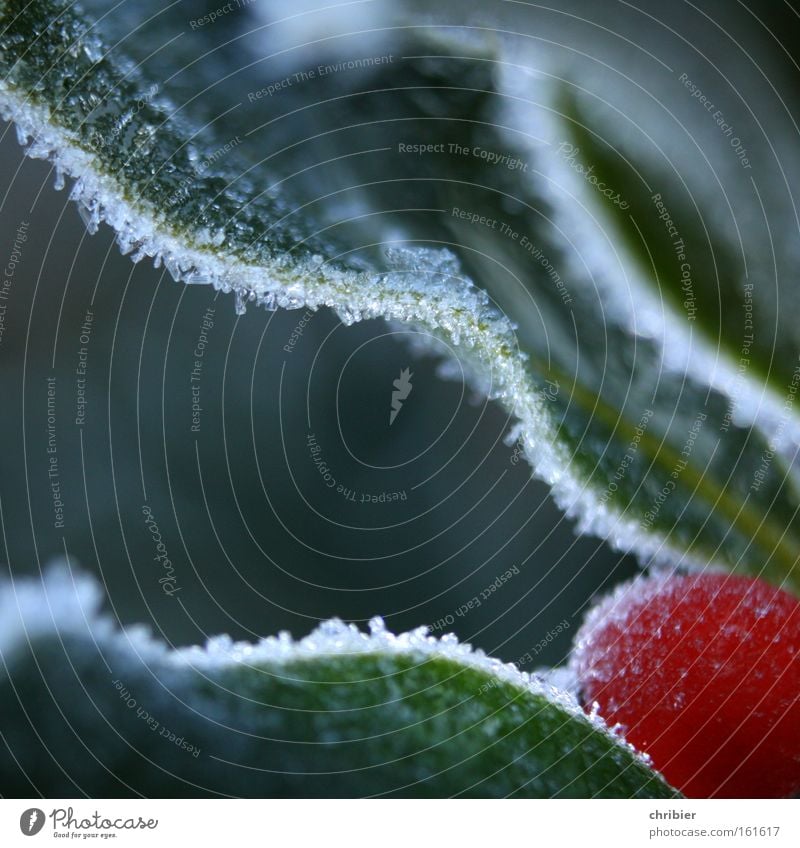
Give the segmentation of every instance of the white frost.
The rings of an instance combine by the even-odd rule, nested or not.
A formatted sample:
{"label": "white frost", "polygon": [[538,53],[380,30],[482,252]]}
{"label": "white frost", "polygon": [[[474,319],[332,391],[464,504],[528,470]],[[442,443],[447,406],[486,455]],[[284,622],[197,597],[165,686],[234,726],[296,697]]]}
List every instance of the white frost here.
{"label": "white frost", "polygon": [[81,637],[98,644],[114,639],[130,649],[138,658],[146,660],[163,660],[169,654],[166,645],[152,638],[148,629],[139,625],[120,631],[111,617],[100,613],[104,597],[103,589],[95,578],[72,567],[67,559],[54,559],[42,570],[40,578],[27,576],[0,581],[0,676],[5,675],[15,655],[37,641],[49,637]]}
{"label": "white frost", "polygon": [[40,578],[28,577],[0,581],[0,673],[6,674],[22,648],[45,637],[81,636],[101,648],[112,644],[138,661],[146,660],[152,672],[160,677],[197,672],[199,676],[238,665],[274,668],[299,661],[318,660],[327,656],[380,655],[403,655],[422,662],[431,658],[444,658],[463,667],[486,673],[492,679],[545,698],[579,719],[584,720],[641,756],[622,739],[617,728],[608,728],[600,716],[583,712],[574,696],[538,674],[530,674],[459,641],[455,635],[431,636],[424,626],[400,635],[387,630],[382,619],[376,616],[369,623],[369,633],[336,619],[323,622],[308,636],[296,641],[287,632],[252,643],[234,641],[227,636],[211,637],[205,645],[171,650],[142,626],[120,631],[111,617],[101,611],[103,592],[95,578],[75,570],[68,561],[60,560],[47,567]]}
{"label": "white frost", "polygon": [[530,77],[519,74],[517,66],[504,69],[499,88],[509,94],[505,108],[511,111],[505,122],[523,127],[519,139],[544,139],[547,145],[529,143],[536,158],[536,188],[546,196],[553,211],[554,223],[562,234],[567,234],[576,250],[564,252],[564,276],[573,285],[597,286],[604,309],[604,319],[615,322],[627,332],[652,340],[658,345],[662,368],[674,374],[685,375],[725,396],[729,402],[732,424],[742,427],[757,426],[766,436],[773,451],[791,458],[800,442],[800,416],[791,407],[792,395],[788,389],[783,397],[770,386],[753,379],[740,371],[740,363],[721,346],[716,346],[693,329],[683,313],[664,298],[656,285],[645,280],[639,266],[621,240],[612,238],[616,230],[610,227],[591,184],[567,164],[565,156],[557,152],[565,137],[564,123],[556,104],[556,90],[549,78],[543,75],[536,77],[538,95],[550,99],[550,108],[520,109],[518,104],[530,98]]}
{"label": "white frost", "polygon": [[235,293],[237,313],[250,301],[271,308],[332,307],[346,324],[375,317],[417,325],[444,334],[457,349],[467,371],[480,375],[480,385],[492,385],[491,394],[519,421],[518,432],[534,476],[549,484],[558,507],[578,522],[578,532],[599,535],[623,552],[635,553],[645,562],[676,562],[701,567],[706,565],[667,543],[664,537],[601,502],[596,491],[574,472],[568,450],[559,442],[552,417],[529,373],[525,354],[518,348],[512,323],[492,307],[485,292],[463,275],[455,255],[446,250],[398,246],[387,250],[389,270],[383,274],[338,270],[317,257],[293,262],[278,259],[264,265],[247,264],[220,244],[218,234],[198,232],[178,237],[145,201],[128,201],[119,180],[96,169],[95,157],[81,148],[73,134],[52,122],[45,108],[30,103],[6,83],[0,80],[0,115],[17,124],[18,134],[30,156],[52,162],[58,174],[75,178],[71,196],[80,206],[92,232],[103,220],[116,231],[120,248],[137,260],[149,255],[157,266],[163,261],[175,279],[194,284],[208,281],[219,291]]}

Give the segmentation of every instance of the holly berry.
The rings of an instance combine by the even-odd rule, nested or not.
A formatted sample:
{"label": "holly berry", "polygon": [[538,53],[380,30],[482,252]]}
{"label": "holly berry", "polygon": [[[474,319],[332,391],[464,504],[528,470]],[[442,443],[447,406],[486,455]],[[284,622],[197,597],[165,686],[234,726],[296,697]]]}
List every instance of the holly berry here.
{"label": "holly berry", "polygon": [[785,797],[800,794],[800,600],[759,580],[711,573],[663,578],[640,578],[622,587],[592,611],[576,640],[574,663],[587,709],[596,701],[608,725],[621,724],[630,743],[651,756],[654,767],[688,797]]}

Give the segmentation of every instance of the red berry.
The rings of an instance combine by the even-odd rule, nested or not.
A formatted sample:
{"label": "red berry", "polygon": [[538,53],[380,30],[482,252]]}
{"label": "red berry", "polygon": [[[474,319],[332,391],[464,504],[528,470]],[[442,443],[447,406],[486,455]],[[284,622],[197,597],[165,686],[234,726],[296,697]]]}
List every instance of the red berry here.
{"label": "red berry", "polygon": [[628,741],[651,757],[655,768],[688,797],[785,797],[800,794],[800,600],[762,581],[715,573],[665,578],[640,578],[626,585],[593,609],[576,640],[574,662],[586,707],[597,701],[599,712],[610,725],[621,723]]}

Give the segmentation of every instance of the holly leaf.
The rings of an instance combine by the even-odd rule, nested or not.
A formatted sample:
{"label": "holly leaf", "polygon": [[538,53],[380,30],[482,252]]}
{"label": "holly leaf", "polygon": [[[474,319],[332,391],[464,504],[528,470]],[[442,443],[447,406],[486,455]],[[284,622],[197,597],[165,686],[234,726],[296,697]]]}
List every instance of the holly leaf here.
{"label": "holly leaf", "polygon": [[431,638],[422,629],[395,637],[374,619],[367,634],[335,620],[296,643],[286,633],[254,644],[235,644],[226,638],[211,639],[206,647],[172,650],[139,629],[120,631],[99,610],[102,592],[94,580],[63,567],[50,569],[41,580],[18,580],[0,590],[0,695],[4,705],[0,781],[4,796],[185,796],[190,795],[340,797],[364,796],[593,797],[679,797],[645,761],[598,719],[585,716],[570,695],[460,643],[453,637]]}
{"label": "holly leaf", "polygon": [[[517,73],[513,85],[502,72],[505,44],[494,39],[466,40],[433,26],[375,26],[379,41],[317,30],[297,34],[286,21],[231,17],[191,24],[179,3],[163,9],[146,2],[117,15],[106,3],[92,2],[93,18],[83,16],[78,6],[52,0],[0,3],[2,110],[15,121],[31,155],[46,158],[75,180],[72,191],[91,230],[103,220],[115,228],[123,251],[165,263],[178,281],[209,284],[234,293],[239,312],[250,302],[272,307],[330,306],[347,322],[376,316],[413,324],[445,340],[479,387],[506,407],[519,423],[512,435],[580,531],[595,533],[644,560],[696,567],[723,567],[800,589],[796,415],[792,402],[800,381],[800,366],[788,361],[777,380],[786,392],[780,417],[734,410],[731,390],[706,363],[674,304],[656,310],[645,286],[629,278],[614,241],[588,232],[584,220],[597,188],[564,152],[565,124],[557,114],[558,93],[543,75]],[[756,366],[741,375],[747,398],[768,391]],[[390,24],[403,12],[389,9]]]}

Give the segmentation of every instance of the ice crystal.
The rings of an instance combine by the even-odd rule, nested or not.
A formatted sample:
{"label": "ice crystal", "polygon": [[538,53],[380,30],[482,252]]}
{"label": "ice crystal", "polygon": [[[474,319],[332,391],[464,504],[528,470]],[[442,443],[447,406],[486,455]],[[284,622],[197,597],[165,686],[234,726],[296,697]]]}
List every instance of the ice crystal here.
{"label": "ice crystal", "polygon": [[29,577],[0,581],[0,674],[13,670],[16,655],[30,644],[48,637],[84,637],[95,645],[112,644],[130,654],[131,661],[146,661],[155,674],[168,674],[172,671],[209,673],[238,666],[252,668],[273,668],[324,657],[366,655],[409,656],[421,662],[433,658],[441,658],[485,674],[489,680],[500,681],[545,698],[581,721],[585,720],[620,741],[615,731],[609,730],[598,715],[585,716],[572,693],[561,689],[553,680],[519,670],[515,665],[492,657],[449,634],[438,637],[429,634],[426,625],[397,635],[387,629],[382,618],[376,616],[369,621],[367,632],[338,619],[324,621],[309,635],[296,641],[286,631],[254,643],[233,641],[228,635],[210,636],[204,646],[172,649],[153,637],[147,628],[136,626],[120,630],[111,617],[102,612],[103,592],[98,582],[88,574],[75,570],[68,561],[58,560],[50,564],[39,579]]}

